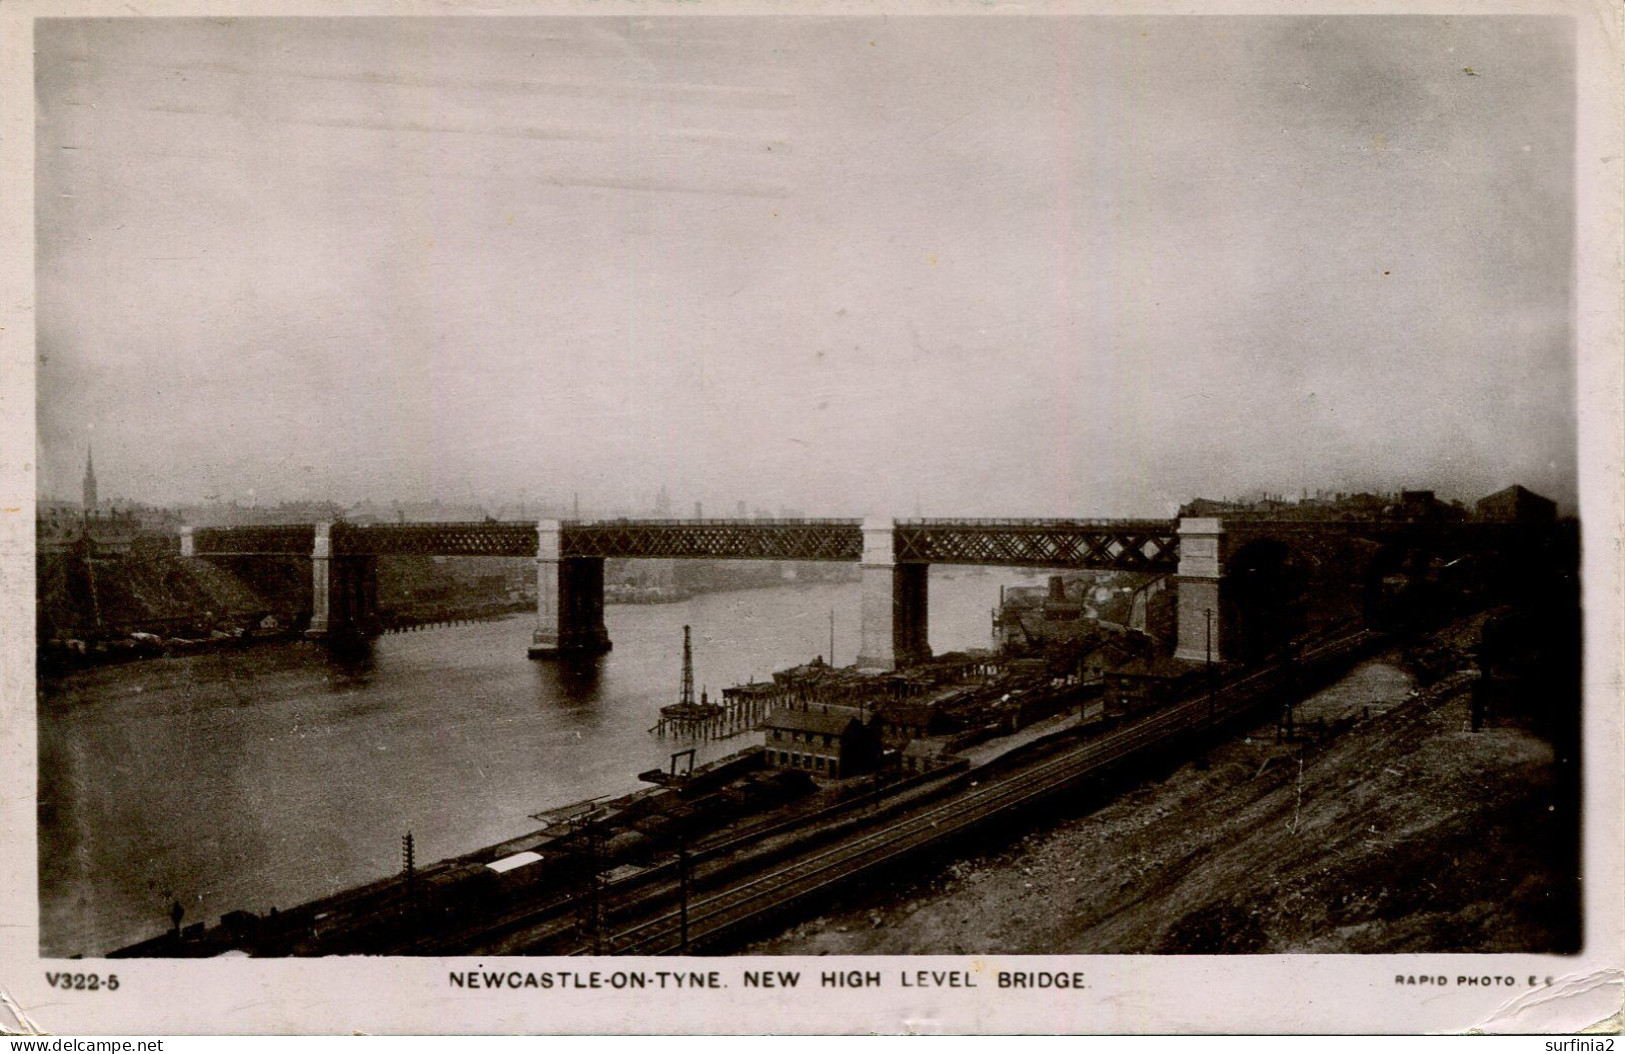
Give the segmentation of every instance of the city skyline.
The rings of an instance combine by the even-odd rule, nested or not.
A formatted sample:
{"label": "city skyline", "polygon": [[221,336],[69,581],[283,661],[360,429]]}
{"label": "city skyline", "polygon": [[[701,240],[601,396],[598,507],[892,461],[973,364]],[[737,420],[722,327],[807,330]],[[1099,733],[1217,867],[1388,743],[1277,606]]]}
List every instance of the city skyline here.
{"label": "city skyline", "polygon": [[[308,514],[319,520],[335,515],[361,514],[365,518],[394,514],[443,519],[438,513],[471,514],[502,520],[525,520],[533,514],[543,519],[577,519],[631,514],[644,518],[683,520],[692,519],[796,519],[825,515],[783,505],[775,509],[743,500],[706,507],[703,501],[688,502],[680,495],[674,499],[663,484],[653,493],[645,492],[629,496],[624,503],[582,507],[578,496],[498,495],[470,496],[467,501],[436,499],[415,500],[329,497],[285,498],[261,502],[250,487],[245,500],[233,495],[210,494],[197,501],[156,503],[120,493],[97,499],[93,457],[88,454],[80,501],[57,496],[39,496],[41,506],[119,509],[145,508],[172,514],[177,512],[214,513],[209,522],[231,511]],[[1193,496],[1191,500],[1241,505],[1256,503],[1336,503],[1346,498],[1373,497],[1403,501],[1407,492],[1435,495],[1432,489],[1406,486],[1380,488],[1364,492],[1305,487],[1293,495],[1265,488],[1243,493],[1214,492]],[[1475,503],[1473,497],[1445,494],[1439,499],[1470,513]],[[1561,515],[1568,516],[1575,510],[1558,505]],[[916,506],[914,516],[926,516],[924,509]],[[1515,483],[1504,489],[1526,489]]]}

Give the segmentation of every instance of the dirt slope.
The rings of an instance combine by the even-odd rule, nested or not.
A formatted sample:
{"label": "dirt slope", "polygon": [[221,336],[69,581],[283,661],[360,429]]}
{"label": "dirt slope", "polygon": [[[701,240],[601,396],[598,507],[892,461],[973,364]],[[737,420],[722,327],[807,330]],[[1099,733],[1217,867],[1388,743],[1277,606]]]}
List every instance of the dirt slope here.
{"label": "dirt slope", "polygon": [[1466,679],[1458,677],[1412,696],[1409,678],[1393,664],[1371,663],[1299,709],[1300,721],[1345,726],[1315,741],[1278,745],[1273,722],[1214,751],[1205,770],[1192,764],[1126,793],[1091,814],[1067,818],[1000,848],[938,868],[935,873],[846,905],[749,949],[754,953],[804,954],[1543,951],[1567,950],[1575,944],[1574,881],[1562,865],[1567,817],[1554,786],[1552,747],[1525,731],[1505,726],[1469,732]]}

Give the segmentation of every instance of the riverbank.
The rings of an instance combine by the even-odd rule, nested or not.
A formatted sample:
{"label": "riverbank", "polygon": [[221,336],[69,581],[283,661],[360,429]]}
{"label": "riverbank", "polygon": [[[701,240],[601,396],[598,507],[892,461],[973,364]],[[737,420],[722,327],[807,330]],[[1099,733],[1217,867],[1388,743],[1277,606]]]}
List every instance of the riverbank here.
{"label": "riverbank", "polygon": [[[201,922],[115,950],[111,957],[205,957],[236,949],[259,955],[399,954],[462,953],[498,954],[537,953],[537,942],[579,936],[556,918],[564,908],[558,894],[576,886],[583,845],[569,818],[593,815],[600,863],[610,890],[640,888],[670,875],[678,830],[691,830],[683,839],[700,877],[713,856],[726,872],[748,870],[752,859],[776,860],[796,850],[864,832],[881,818],[952,792],[959,772],[996,768],[1034,750],[1110,728],[1101,721],[1082,722],[1075,706],[1008,734],[981,737],[967,755],[920,773],[893,772],[884,782],[866,777],[816,784],[804,771],[772,770],[759,743],[695,768],[682,780],[666,780],[661,769],[644,772],[637,779],[660,786],[563,805],[530,816],[542,826],[456,858],[417,864],[416,879],[431,892],[416,928],[402,922],[407,893],[400,876],[388,876],[263,917],[244,909],[229,911],[215,927]],[[534,869],[496,880],[491,871],[510,859]],[[430,933],[436,912],[447,930]],[[468,916],[469,905],[478,903],[487,914]]]}
{"label": "riverbank", "polygon": [[[610,606],[604,612],[616,650],[588,664],[534,662],[525,657],[535,623],[524,615],[381,637],[362,655],[332,654],[310,641],[92,668],[39,679],[41,952],[55,956],[103,953],[163,931],[174,900],[187,902],[186,926],[240,909],[260,914],[333,894],[399,871],[402,835],[413,832],[419,861],[448,859],[534,831],[532,814],[585,798],[635,791],[638,771],[667,767],[677,744],[647,734],[678,688],[683,625],[694,626],[696,688],[759,679],[828,651],[832,608],[838,653],[857,654],[860,596],[854,584],[800,584],[695,598],[675,604]],[[999,577],[944,578],[932,591],[932,644],[943,651],[985,644]],[[741,739],[699,744],[698,765],[741,747]]]}
{"label": "riverbank", "polygon": [[1468,678],[1447,678],[1413,695],[1410,678],[1392,655],[1368,664],[1298,708],[1299,725],[1313,730],[1302,743],[1277,743],[1274,720],[1212,750],[1204,764],[1189,763],[1098,808],[1016,834],[1001,847],[953,862],[929,877],[892,886],[881,896],[847,899],[835,909],[744,950],[751,954],[1014,954],[1492,952],[1570,951],[1578,942],[1577,885],[1562,866],[1575,817],[1562,815],[1551,745],[1519,726],[1493,723],[1478,734],[1470,731]]}

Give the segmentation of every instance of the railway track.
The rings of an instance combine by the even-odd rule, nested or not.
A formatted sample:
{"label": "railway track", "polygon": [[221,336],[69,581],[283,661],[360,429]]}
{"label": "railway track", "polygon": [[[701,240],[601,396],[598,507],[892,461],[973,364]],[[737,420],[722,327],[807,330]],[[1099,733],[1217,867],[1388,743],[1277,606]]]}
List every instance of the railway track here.
{"label": "railway track", "polygon": [[[1227,683],[1212,696],[1190,698],[1058,754],[1004,773],[991,773],[947,801],[922,803],[891,822],[813,849],[691,901],[688,913],[689,945],[705,943],[928,846],[955,837],[996,816],[1024,806],[1189,734],[1202,733],[1247,711],[1286,682],[1287,668],[1276,664]],[[409,945],[416,954],[522,954],[576,940],[568,955],[591,955],[594,944],[579,937],[574,898],[562,897],[507,912],[470,931],[420,938]],[[690,851],[695,868],[770,836],[856,811],[867,802],[862,799],[784,821],[774,821],[694,844]],[[601,945],[616,954],[662,954],[681,950],[683,943],[681,912],[674,907],[644,921],[604,936]],[[669,861],[652,871],[604,889],[606,911],[613,916],[616,896],[626,894],[650,904],[671,904],[679,897],[675,865]],[[1368,645],[1377,635],[1363,631],[1303,650],[1299,663],[1310,670]]]}
{"label": "railway track", "polygon": [[[568,897],[530,903],[479,923],[478,930],[465,930],[456,934],[400,939],[376,954],[458,955],[475,948],[486,954],[507,954],[518,944],[535,945],[558,939],[575,928],[574,901]],[[821,823],[838,822],[873,807],[888,804],[888,794],[923,787],[927,793],[946,793],[952,777],[944,776],[937,780],[922,780],[886,785],[844,801],[798,814],[792,818],[753,823],[727,833],[699,838],[690,844],[690,866],[696,869],[771,837],[812,828]],[[675,899],[678,895],[677,866],[673,858],[642,873],[605,887],[604,896],[611,898],[636,891],[647,900]]]}
{"label": "railway track", "polygon": [[[1112,767],[1183,736],[1206,731],[1254,707],[1273,690],[1284,686],[1288,671],[1276,665],[1230,683],[1219,693],[1187,700],[1077,748],[1000,777],[994,777],[947,802],[926,807],[895,823],[807,854],[789,864],[749,878],[692,903],[687,914],[688,945],[703,944],[890,863],[906,855],[961,834],[1002,813],[1019,808],[1088,778],[1105,775]],[[613,935],[608,942],[617,954],[668,954],[684,949],[682,913],[672,911]],[[1377,635],[1364,631],[1305,650],[1298,663],[1309,669],[1342,658],[1372,643]],[[590,949],[582,946],[570,954],[588,954]]]}

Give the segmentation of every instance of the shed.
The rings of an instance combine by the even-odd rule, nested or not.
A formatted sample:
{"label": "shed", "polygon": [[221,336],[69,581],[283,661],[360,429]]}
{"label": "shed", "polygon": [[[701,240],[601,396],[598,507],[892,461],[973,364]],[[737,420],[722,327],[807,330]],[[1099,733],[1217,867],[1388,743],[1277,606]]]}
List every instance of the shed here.
{"label": "shed", "polygon": [[501,874],[529,865],[541,862],[543,859],[542,855],[533,851],[523,851],[496,861],[490,862],[485,865],[490,871]]}
{"label": "shed", "polygon": [[1161,656],[1154,658],[1137,658],[1104,674],[1107,713],[1118,714],[1131,713],[1169,701],[1188,689],[1200,666],[1180,660]]}
{"label": "shed", "polygon": [[952,758],[947,741],[938,739],[917,738],[908,743],[902,753],[902,766],[905,772],[912,774],[927,772],[948,763]]}

